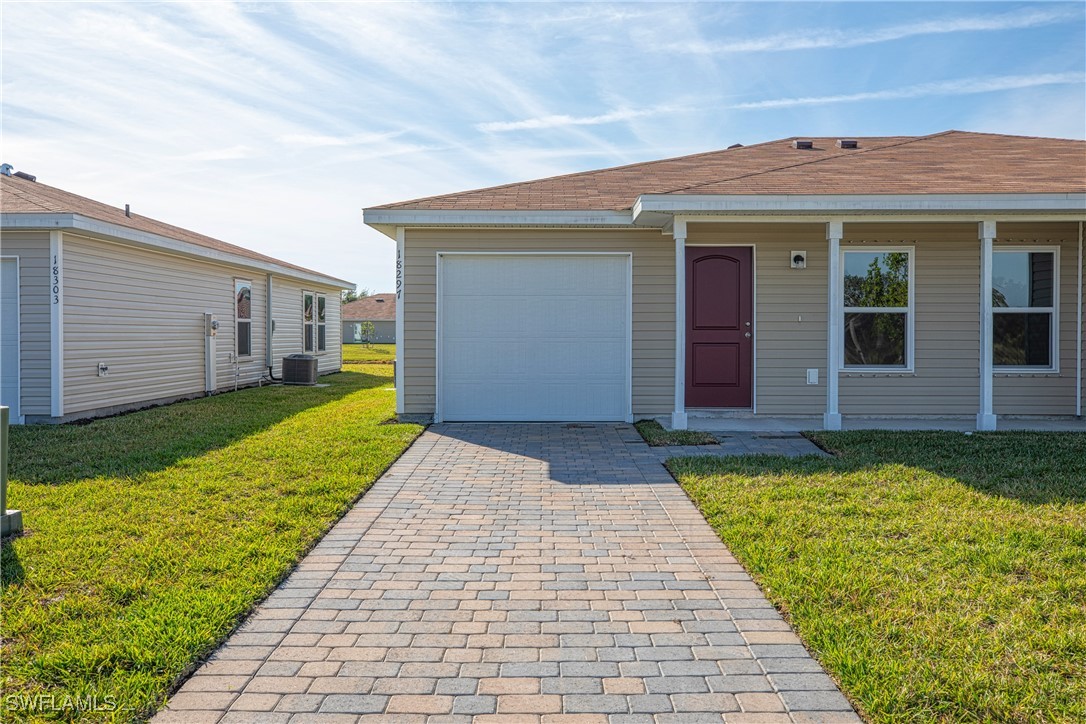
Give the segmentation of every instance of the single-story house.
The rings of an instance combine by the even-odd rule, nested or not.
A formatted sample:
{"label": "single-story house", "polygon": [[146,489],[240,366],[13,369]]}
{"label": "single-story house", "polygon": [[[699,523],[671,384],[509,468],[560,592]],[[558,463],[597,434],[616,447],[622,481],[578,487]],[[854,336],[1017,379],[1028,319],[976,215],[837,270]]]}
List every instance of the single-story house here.
{"label": "single-story house", "polygon": [[[394,293],[366,296],[342,305],[341,313],[344,343],[396,343],[396,305]],[[371,322],[374,330],[367,335],[363,329],[364,322]]]}
{"label": "single-story house", "polygon": [[398,411],[402,416],[442,420],[617,421],[664,416],[676,428],[686,428],[689,411],[756,418],[820,416],[827,430],[872,418],[966,419],[985,431],[996,428],[998,416],[1081,416],[1083,401],[1083,222],[1086,218],[1086,142],[1082,141],[950,131],[919,137],[791,138],[717,151],[366,208],[365,222],[397,241]]}
{"label": "single-story house", "polygon": [[286,262],[39,183],[26,173],[10,176],[11,168],[5,166],[0,177],[0,250],[3,334],[0,357],[2,404],[10,407],[12,422],[58,422],[103,415],[254,384],[281,376],[284,355],[307,352],[317,355],[320,374],[341,369],[339,302],[341,289],[354,287],[348,282]]}

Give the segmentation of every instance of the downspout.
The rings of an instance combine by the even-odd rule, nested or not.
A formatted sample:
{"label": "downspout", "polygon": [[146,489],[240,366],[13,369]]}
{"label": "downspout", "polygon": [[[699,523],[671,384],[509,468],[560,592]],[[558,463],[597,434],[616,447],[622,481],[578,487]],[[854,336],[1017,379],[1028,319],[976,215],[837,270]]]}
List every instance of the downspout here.
{"label": "downspout", "polygon": [[1076,400],[1075,404],[1076,416],[1082,418],[1083,374],[1083,222],[1079,221],[1078,226],[1077,306],[1076,315],[1076,337],[1077,341],[1076,352],[1077,365],[1076,378]]}
{"label": "downspout", "polygon": [[272,338],[274,331],[273,306],[273,275],[269,272],[266,277],[266,306],[265,347],[266,351],[265,358],[265,364],[268,371],[267,375],[269,379],[275,382],[280,382],[282,378],[275,378],[274,373],[273,344]]}

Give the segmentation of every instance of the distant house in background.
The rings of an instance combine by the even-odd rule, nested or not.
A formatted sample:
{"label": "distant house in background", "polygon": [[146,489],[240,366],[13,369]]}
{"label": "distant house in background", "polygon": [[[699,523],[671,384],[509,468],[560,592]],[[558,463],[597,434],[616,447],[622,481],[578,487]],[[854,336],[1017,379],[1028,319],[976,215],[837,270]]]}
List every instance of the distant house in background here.
{"label": "distant house in background", "polygon": [[[341,306],[341,315],[343,322],[343,343],[363,343],[368,341],[375,343],[396,343],[396,295],[392,293],[367,296]],[[367,321],[373,323],[374,331],[367,340],[361,325]]]}
{"label": "distant house in background", "polygon": [[340,291],[354,286],[345,281],[39,183],[31,175],[11,176],[7,165],[0,176],[0,317],[0,402],[11,408],[11,422],[59,422],[103,415],[254,384],[281,375],[283,356],[305,352],[317,355],[320,374],[338,371],[341,365]]}

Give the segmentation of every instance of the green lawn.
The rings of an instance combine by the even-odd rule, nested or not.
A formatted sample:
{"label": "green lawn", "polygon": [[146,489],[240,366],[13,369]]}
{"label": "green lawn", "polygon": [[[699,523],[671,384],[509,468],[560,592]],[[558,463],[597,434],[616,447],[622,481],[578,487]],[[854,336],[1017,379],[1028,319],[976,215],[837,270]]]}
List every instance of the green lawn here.
{"label": "green lawn", "polygon": [[1004,433],[987,434],[852,432],[816,434],[817,442],[841,455],[838,459],[785,458],[673,459],[667,464],[720,536],[760,583],[855,704],[871,721],[1086,721],[1086,434]]}
{"label": "green lawn", "polygon": [[710,433],[688,430],[667,430],[658,422],[654,420],[645,420],[635,423],[635,427],[649,446],[664,446],[711,445],[719,441]]}
{"label": "green lawn", "polygon": [[[328,388],[272,387],[249,389],[80,425],[11,428],[11,506],[23,510],[27,534],[3,545],[3,697],[0,721],[35,718],[12,704],[12,695],[52,694],[58,704],[67,696],[116,702],[116,713],[86,715],[86,719],[134,720],[156,708],[174,682],[211,651],[419,434],[420,425],[383,424],[393,415],[392,366],[372,365],[321,378]],[[79,718],[70,711],[54,718]]]}
{"label": "green lawn", "polygon": [[360,344],[343,344],[342,349],[342,357],[344,365],[351,365],[367,363],[392,363],[395,359],[395,344],[374,344],[370,345]]}

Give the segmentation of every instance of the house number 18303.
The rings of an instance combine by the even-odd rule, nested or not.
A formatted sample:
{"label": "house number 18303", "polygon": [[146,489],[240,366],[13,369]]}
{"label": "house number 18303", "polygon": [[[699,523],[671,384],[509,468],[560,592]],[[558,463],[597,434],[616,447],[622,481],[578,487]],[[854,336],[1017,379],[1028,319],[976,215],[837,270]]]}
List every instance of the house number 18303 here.
{"label": "house number 18303", "polygon": [[51,271],[51,291],[53,298],[53,304],[59,304],[60,296],[60,268],[58,255],[53,256]]}

